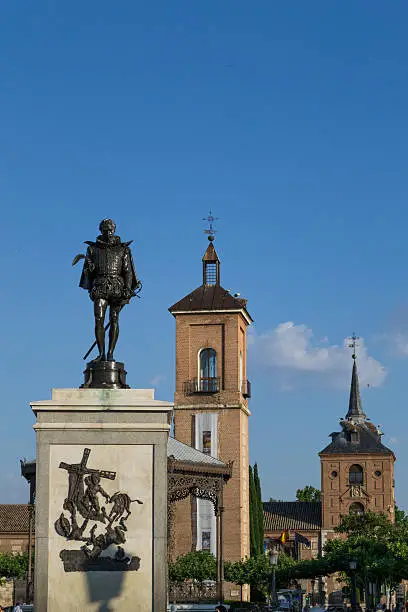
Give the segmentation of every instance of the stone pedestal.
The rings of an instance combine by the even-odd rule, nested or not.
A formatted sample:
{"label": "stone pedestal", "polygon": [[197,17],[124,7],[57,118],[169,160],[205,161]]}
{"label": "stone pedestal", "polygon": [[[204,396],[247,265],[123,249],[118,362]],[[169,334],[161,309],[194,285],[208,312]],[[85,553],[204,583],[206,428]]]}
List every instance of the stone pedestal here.
{"label": "stone pedestal", "polygon": [[85,388],[81,389],[53,389],[51,399],[30,404],[38,419],[35,427],[37,438],[35,588],[35,609],[39,612],[99,612],[103,611],[162,612],[166,609],[167,553],[167,444],[172,403],[154,400],[154,390]]}

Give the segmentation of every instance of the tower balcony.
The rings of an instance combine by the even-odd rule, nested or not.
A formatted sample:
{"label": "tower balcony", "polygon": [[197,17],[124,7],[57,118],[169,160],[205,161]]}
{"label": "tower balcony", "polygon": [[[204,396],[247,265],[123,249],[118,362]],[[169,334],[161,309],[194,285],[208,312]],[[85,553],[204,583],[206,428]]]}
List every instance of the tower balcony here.
{"label": "tower balcony", "polygon": [[195,378],[184,382],[183,389],[185,395],[204,394],[212,394],[219,393],[220,389],[220,377],[208,377],[206,378]]}
{"label": "tower balcony", "polygon": [[243,382],[241,386],[241,392],[244,398],[247,399],[251,398],[251,382],[248,380],[247,380]]}

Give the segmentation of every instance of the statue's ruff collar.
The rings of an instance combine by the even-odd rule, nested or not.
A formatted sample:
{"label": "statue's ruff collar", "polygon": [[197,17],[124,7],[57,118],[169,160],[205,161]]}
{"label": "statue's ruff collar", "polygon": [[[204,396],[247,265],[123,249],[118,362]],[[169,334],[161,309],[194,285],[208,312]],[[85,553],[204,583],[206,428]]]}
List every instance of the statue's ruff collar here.
{"label": "statue's ruff collar", "polygon": [[96,240],[95,242],[88,241],[84,242],[89,245],[101,247],[99,248],[106,248],[118,246],[122,244],[119,236],[113,236],[111,240],[107,241],[105,241],[102,235],[99,235]]}

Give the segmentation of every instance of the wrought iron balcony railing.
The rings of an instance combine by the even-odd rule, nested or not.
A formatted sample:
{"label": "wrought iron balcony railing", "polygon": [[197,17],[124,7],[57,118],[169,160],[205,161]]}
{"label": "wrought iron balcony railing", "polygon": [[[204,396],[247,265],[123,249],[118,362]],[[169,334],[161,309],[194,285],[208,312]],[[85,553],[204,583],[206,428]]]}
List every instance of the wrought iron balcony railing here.
{"label": "wrought iron balcony railing", "polygon": [[220,390],[220,381],[219,377],[210,377],[206,378],[197,378],[185,381],[184,386],[184,391],[185,395],[202,394],[209,394],[218,393]]}
{"label": "wrought iron balcony railing", "polygon": [[245,399],[251,398],[251,382],[248,380],[244,381],[242,384],[241,392],[243,396]]}

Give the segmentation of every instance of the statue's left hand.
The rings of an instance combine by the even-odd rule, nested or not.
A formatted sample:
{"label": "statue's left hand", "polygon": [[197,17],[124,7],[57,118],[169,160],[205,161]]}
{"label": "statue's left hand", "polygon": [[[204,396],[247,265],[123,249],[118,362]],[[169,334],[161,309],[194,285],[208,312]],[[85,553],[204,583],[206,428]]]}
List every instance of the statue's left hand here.
{"label": "statue's left hand", "polygon": [[134,293],[131,289],[127,288],[125,288],[123,292],[123,295],[124,299],[129,300],[133,297],[134,297]]}

